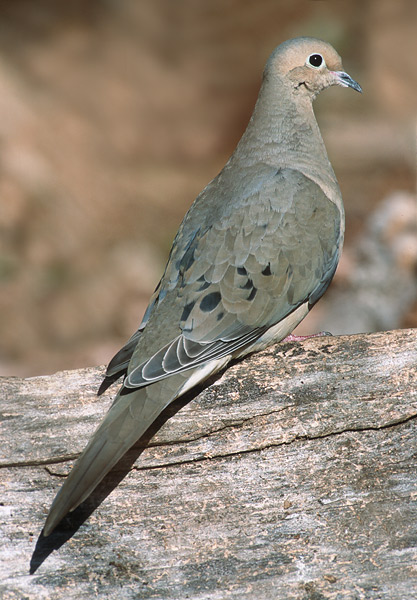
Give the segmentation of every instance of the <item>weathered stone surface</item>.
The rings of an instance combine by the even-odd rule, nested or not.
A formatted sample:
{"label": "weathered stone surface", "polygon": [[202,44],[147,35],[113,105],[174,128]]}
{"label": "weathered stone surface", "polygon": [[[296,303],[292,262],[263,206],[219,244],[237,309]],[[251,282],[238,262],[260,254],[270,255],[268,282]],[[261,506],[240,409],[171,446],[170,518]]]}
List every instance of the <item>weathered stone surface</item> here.
{"label": "weathered stone surface", "polygon": [[[235,365],[207,389],[166,421],[144,449],[138,445],[80,515],[62,531],[35,546],[47,511],[59,484],[111,401],[113,390],[100,399],[95,393],[104,369],[93,368],[22,380],[14,378],[0,380],[2,421],[1,494],[1,598],[89,598],[216,599],[233,598],[323,600],[371,599],[408,600],[417,598],[417,479],[415,442],[417,431],[417,329],[356,336],[316,338],[300,343],[280,345]],[[137,455],[142,454],[125,480],[116,485]],[[74,535],[87,514],[107,495],[106,499]],[[29,562],[34,551],[32,566],[38,570],[29,576]]]}

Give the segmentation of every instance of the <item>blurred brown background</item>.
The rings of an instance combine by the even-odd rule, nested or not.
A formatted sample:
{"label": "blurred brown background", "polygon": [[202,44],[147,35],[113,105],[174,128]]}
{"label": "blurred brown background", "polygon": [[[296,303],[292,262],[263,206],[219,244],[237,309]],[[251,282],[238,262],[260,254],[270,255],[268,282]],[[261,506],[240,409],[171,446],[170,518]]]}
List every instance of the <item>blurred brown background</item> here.
{"label": "blurred brown background", "polygon": [[196,195],[222,167],[247,124],[259,87],[263,65],[275,45],[292,36],[311,35],[332,42],[344,59],[344,68],[363,85],[364,94],[332,87],[316,101],[316,114],[346,202],[347,230],[344,257],[331,290],[304,323],[302,333],[324,327],[336,333],[417,325],[417,219],[415,208],[417,49],[417,3],[413,0],[355,0],[347,1],[278,0],[132,0],[12,1],[0,1],[0,373],[29,375],[106,362],[138,326],[149,296],[159,279],[177,226]]}

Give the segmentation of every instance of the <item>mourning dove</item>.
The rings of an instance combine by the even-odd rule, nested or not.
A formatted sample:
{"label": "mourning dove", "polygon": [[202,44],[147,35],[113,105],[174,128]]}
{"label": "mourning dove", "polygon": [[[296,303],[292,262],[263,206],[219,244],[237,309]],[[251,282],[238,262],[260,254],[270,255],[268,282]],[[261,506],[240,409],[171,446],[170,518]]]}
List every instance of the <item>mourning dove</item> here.
{"label": "mourning dove", "polygon": [[283,43],[273,51],[266,64],[260,93],[246,131],[223,169],[199,195],[186,215],[175,238],[164,273],[151,299],[139,329],[110,362],[100,393],[119,377],[124,376],[123,383],[109,411],[82,453],[52,504],[43,532],[47,537],[66,514],[83,502],[124,454],[145,432],[167,405],[227,365],[231,360],[262,349],[287,337],[327,289],[336,270],[344,237],[344,212],[341,194],[312,109],[312,102],[319,92],[334,84],[361,91],[359,84],[343,71],[341,59],[330,44],[311,38],[297,38]]}

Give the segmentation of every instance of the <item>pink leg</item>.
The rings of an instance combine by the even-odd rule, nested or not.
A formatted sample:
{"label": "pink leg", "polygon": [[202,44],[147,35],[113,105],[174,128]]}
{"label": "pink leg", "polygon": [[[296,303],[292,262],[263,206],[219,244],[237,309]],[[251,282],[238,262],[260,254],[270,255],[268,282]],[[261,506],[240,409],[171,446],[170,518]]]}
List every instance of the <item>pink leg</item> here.
{"label": "pink leg", "polygon": [[298,336],[291,334],[282,340],[282,342],[296,342],[305,340],[311,338],[327,336],[331,336],[333,335],[329,332],[324,331],[313,334],[304,336]]}

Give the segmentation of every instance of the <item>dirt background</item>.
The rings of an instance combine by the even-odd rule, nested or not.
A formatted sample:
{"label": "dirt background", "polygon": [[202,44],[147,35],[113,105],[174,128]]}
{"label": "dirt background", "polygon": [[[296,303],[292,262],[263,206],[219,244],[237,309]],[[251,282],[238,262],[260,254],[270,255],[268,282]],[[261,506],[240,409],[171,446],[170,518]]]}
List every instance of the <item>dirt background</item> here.
{"label": "dirt background", "polygon": [[[416,172],[417,4],[414,0],[362,0],[341,1],[287,0],[202,0],[104,1],[10,0],[0,2],[0,373],[12,375],[46,374],[62,369],[105,363],[138,326],[149,296],[158,281],[179,222],[197,194],[221,169],[245,128],[258,92],[263,65],[275,45],[292,36],[311,35],[331,41],[343,57],[345,69],[362,84],[364,95],[339,88],[329,90],[316,101],[316,114],[344,196],[347,218],[347,232],[344,258],[326,301],[341,318],[340,331],[350,327],[336,301],[360,262],[353,249],[373,231],[370,218],[389,197],[395,203],[399,191],[415,199]],[[416,279],[415,240],[410,232],[410,216],[404,222],[402,268],[394,261],[395,274],[405,267],[410,292],[405,301],[394,289],[394,301],[401,307],[396,319],[385,320],[383,327],[417,327],[417,301],[412,292]],[[319,310],[303,327],[303,333],[326,324],[325,309]],[[389,295],[376,290],[371,305],[389,306]]]}

